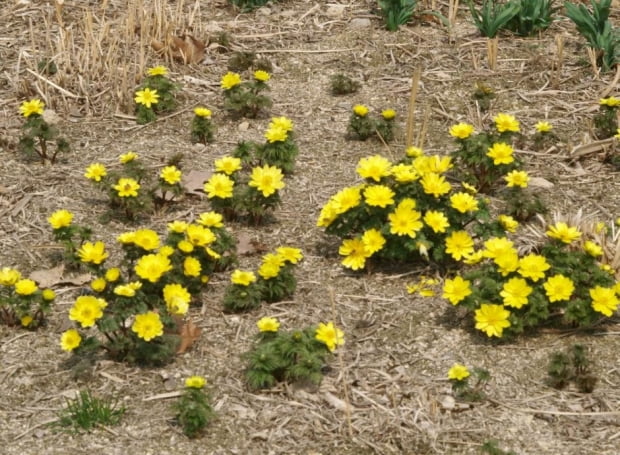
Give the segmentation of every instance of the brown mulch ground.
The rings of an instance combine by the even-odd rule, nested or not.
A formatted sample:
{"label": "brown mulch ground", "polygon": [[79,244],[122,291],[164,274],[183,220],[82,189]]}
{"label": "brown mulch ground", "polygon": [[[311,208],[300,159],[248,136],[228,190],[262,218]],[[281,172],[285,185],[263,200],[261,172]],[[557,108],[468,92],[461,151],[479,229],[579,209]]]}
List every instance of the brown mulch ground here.
{"label": "brown mulch ground", "polygon": [[[253,51],[274,63],[271,116],[285,115],[294,121],[300,151],[295,174],[288,181],[274,223],[259,228],[230,224],[235,233],[245,232],[271,248],[285,243],[303,248],[305,259],[298,269],[299,285],[294,299],[240,315],[222,314],[220,300],[228,275],[217,276],[189,316],[204,331],[196,346],[163,369],[141,369],[102,360],[88,376],[75,379],[61,364],[68,356],[57,347],[60,333],[68,327],[67,312],[79,287],[61,287],[48,326],[34,333],[0,326],[0,452],[7,454],[120,454],[233,453],[357,454],[370,453],[444,454],[480,453],[481,444],[491,439],[519,454],[616,454],[620,445],[620,370],[617,365],[620,329],[617,318],[591,332],[545,331],[507,343],[493,343],[471,330],[470,319],[454,312],[444,300],[408,296],[405,285],[426,271],[423,267],[400,269],[396,273],[351,274],[341,268],[334,242],[314,226],[321,206],[333,193],[356,180],[354,169],[359,158],[377,153],[398,158],[404,148],[404,121],[414,69],[422,70],[416,109],[416,132],[428,112],[427,152],[445,154],[454,146],[446,130],[456,121],[483,122],[470,99],[476,81],[492,87],[498,95],[490,112],[514,113],[528,132],[541,118],[553,123],[559,140],[548,150],[520,150],[530,173],[555,184],[541,193],[554,210],[565,213],[583,212],[609,222],[619,213],[618,173],[594,153],[573,160],[572,149],[592,142],[591,119],[601,96],[619,95],[613,73],[593,76],[582,39],[566,19],[555,23],[541,38],[500,38],[497,70],[487,69],[485,40],[479,37],[462,5],[451,37],[438,23],[413,23],[394,34],[385,31],[371,1],[335,2],[286,1],[241,15],[223,1],[110,0],[101,2],[66,0],[59,17],[52,2],[5,0],[0,6],[0,267],[11,266],[26,272],[54,267],[58,246],[53,242],[46,219],[52,211],[65,207],[76,213],[76,221],[93,226],[96,238],[111,242],[129,226],[116,221],[102,224],[98,218],[106,212],[105,198],[83,179],[84,168],[95,160],[114,167],[119,154],[133,149],[155,170],[172,154],[183,153],[188,168],[211,171],[213,160],[231,152],[239,139],[261,140],[270,115],[241,124],[223,114],[219,82],[231,53],[220,52],[215,42],[219,32],[230,34],[232,51]],[[348,338],[318,390],[282,386],[260,393],[249,393],[243,384],[241,355],[251,344],[257,318],[277,316],[287,328],[335,319]],[[165,63],[148,48],[148,34],[161,39],[167,27],[175,33],[188,32],[210,42],[204,62],[188,65],[168,63],[174,80],[182,84],[181,113],[140,128],[132,119],[131,93],[147,67]],[[20,102],[38,96],[61,117],[60,126],[74,149],[53,167],[26,161],[15,151],[22,121],[16,113]],[[69,435],[47,427],[70,396],[87,387],[98,395],[118,397],[128,409],[121,426],[100,429],[88,434]],[[172,422],[171,400],[160,396],[179,389],[185,376],[202,373],[208,380],[218,418],[201,439],[190,442]],[[593,393],[551,389],[544,383],[549,354],[578,342],[588,346],[599,381]],[[344,139],[351,105],[364,103],[377,111],[390,106],[399,112],[401,129],[388,149],[378,141],[354,142]],[[446,372],[455,361],[485,368],[493,375],[485,390],[488,398],[470,405],[453,402]],[[200,103],[212,108],[218,129],[215,142],[204,147],[190,144],[188,130],[192,108]],[[148,226],[163,232],[167,221],[189,219],[209,208],[205,199],[188,198],[149,220]],[[335,73],[345,73],[362,83],[359,93],[339,98],[329,95],[329,79]],[[37,61],[52,56],[60,69],[55,76],[36,77]],[[557,38],[564,40],[564,61],[557,65]],[[242,266],[255,267],[261,257],[242,257]],[[448,5],[434,1],[445,15]],[[332,289],[335,297],[335,312],[330,302]]]}

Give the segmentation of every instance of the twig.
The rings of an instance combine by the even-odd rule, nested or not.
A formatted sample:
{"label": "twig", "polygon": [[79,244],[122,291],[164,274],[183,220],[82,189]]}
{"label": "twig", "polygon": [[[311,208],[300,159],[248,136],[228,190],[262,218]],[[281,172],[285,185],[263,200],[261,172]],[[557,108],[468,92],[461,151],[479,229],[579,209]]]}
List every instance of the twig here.
{"label": "twig", "polygon": [[182,395],[184,393],[181,391],[174,391],[172,392],[163,393],[147,397],[142,399],[142,401],[150,401],[166,399],[178,397]]}
{"label": "twig", "polygon": [[415,105],[421,73],[421,69],[417,67],[414,72],[412,79],[412,84],[410,97],[408,109],[408,114],[406,128],[406,147],[410,147],[413,143],[414,126],[415,112]]}
{"label": "twig", "polygon": [[345,48],[343,49],[335,49],[315,50],[293,49],[264,49],[253,51],[257,54],[266,53],[308,53],[312,54],[317,53],[331,53],[346,52],[356,49],[354,48]]}
{"label": "twig", "polygon": [[499,406],[515,411],[524,413],[541,414],[563,416],[620,416],[620,411],[602,411],[582,412],[560,411],[545,410],[541,409],[524,408],[514,407],[493,399],[487,397],[486,399],[491,402]]}
{"label": "twig", "polygon": [[34,426],[29,428],[16,436],[12,441],[14,442],[20,439],[32,431],[36,429],[49,424],[58,420],[59,419],[55,418],[53,419],[49,419]]}
{"label": "twig", "polygon": [[35,72],[27,68],[26,67],[26,71],[35,76],[44,82],[60,91],[60,92],[66,96],[73,98],[79,99],[80,98],[85,98],[74,94],[63,88],[52,82],[46,78]]}

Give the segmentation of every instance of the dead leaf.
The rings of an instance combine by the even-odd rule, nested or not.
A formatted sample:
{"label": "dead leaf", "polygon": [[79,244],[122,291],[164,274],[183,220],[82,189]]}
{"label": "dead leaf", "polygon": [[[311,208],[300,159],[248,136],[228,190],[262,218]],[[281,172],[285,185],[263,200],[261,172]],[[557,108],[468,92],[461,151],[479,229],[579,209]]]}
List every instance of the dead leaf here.
{"label": "dead leaf", "polygon": [[252,255],[262,253],[268,250],[268,246],[264,244],[255,239],[251,238],[249,234],[243,232],[238,234],[237,239],[237,255]]}
{"label": "dead leaf", "polygon": [[345,402],[339,398],[328,392],[327,391],[324,395],[325,400],[332,406],[337,409],[341,411],[345,411],[347,410],[347,406],[346,402]]}
{"label": "dead leaf", "polygon": [[177,350],[177,354],[182,354],[188,350],[194,343],[199,337],[201,333],[201,329],[194,324],[190,319],[182,325],[180,329],[179,334],[181,338],[181,342]]}
{"label": "dead leaf", "polygon": [[188,34],[184,34],[179,36],[169,36],[165,43],[154,39],[151,40],[151,46],[158,54],[162,55],[166,54],[174,59],[182,62],[186,64],[199,63],[204,58],[206,44],[202,41]]}
{"label": "dead leaf", "polygon": [[204,183],[210,178],[212,173],[208,171],[202,171],[190,170],[189,172],[183,173],[182,178],[181,184],[185,189],[186,193],[200,196],[204,196],[203,187],[204,189]]}
{"label": "dead leaf", "polygon": [[40,288],[49,288],[61,282],[64,271],[64,266],[65,265],[61,264],[51,269],[33,271],[30,275],[30,279],[34,280]]}
{"label": "dead leaf", "polygon": [[529,186],[531,187],[535,187],[548,189],[554,187],[553,183],[541,177],[531,177],[529,182]]}

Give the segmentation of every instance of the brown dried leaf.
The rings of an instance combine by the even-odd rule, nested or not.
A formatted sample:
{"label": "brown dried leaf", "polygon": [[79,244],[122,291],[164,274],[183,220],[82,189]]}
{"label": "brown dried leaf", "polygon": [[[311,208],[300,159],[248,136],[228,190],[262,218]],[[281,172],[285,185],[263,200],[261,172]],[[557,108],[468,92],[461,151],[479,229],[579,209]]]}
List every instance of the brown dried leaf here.
{"label": "brown dried leaf", "polygon": [[181,338],[181,342],[177,350],[177,354],[181,354],[187,351],[194,343],[199,337],[201,333],[201,329],[194,324],[190,319],[181,326],[179,334]]}
{"label": "brown dried leaf", "polygon": [[237,239],[237,255],[250,255],[262,253],[268,250],[268,246],[264,244],[255,239],[251,238],[249,234],[243,232],[238,234]]}
{"label": "brown dried leaf", "polygon": [[38,286],[42,288],[48,288],[62,282],[62,276],[64,272],[64,265],[60,263],[60,265],[51,269],[33,271],[30,275],[30,279],[31,279],[38,283]]}
{"label": "brown dried leaf", "polygon": [[183,173],[181,185],[185,188],[186,193],[200,196],[204,196],[203,188],[204,186],[204,182],[208,180],[211,176],[211,172],[206,171],[202,171],[190,170],[189,172]]}
{"label": "brown dried leaf", "polygon": [[164,44],[156,39],[151,39],[151,47],[160,55],[166,54],[174,59],[187,64],[198,63],[204,58],[206,46],[204,42],[188,34],[184,34],[179,36],[169,36]]}

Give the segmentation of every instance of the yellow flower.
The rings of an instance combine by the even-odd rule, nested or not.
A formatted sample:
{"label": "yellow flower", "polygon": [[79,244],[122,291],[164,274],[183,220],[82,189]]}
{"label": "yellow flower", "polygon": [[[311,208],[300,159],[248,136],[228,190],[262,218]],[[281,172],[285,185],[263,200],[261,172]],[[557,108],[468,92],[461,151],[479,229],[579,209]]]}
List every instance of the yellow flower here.
{"label": "yellow flower", "polygon": [[267,71],[261,70],[256,70],[253,75],[255,79],[256,80],[260,82],[265,82],[269,80],[270,79],[270,75]]}
{"label": "yellow flower", "polygon": [[196,107],[193,112],[198,117],[206,118],[210,118],[212,114],[212,111],[207,108],[203,107]]}
{"label": "yellow flower", "polygon": [[462,260],[465,264],[469,265],[473,265],[477,264],[483,260],[484,259],[484,255],[482,250],[478,250],[480,251],[473,251],[469,253],[464,254]]}
{"label": "yellow flower", "polygon": [[619,139],[620,139],[620,128],[618,128],[615,135],[614,134],[614,138]]}
{"label": "yellow flower", "polygon": [[152,90],[147,87],[142,90],[136,92],[135,95],[134,101],[138,104],[144,105],[145,107],[150,109],[153,104],[157,104],[159,99],[159,95],[156,90]]}
{"label": "yellow flower", "polygon": [[413,166],[402,163],[392,166],[391,173],[396,181],[400,183],[406,183],[411,182],[417,180],[420,176]]}
{"label": "yellow flower", "polygon": [[554,225],[550,226],[548,231],[546,231],[546,235],[551,238],[557,239],[564,243],[569,244],[581,237],[581,232],[576,228],[568,225],[564,222],[558,222]]}
{"label": "yellow flower", "polygon": [[169,257],[169,256],[173,255],[175,251],[173,247],[169,245],[163,245],[158,249],[157,253],[163,256]]}
{"label": "yellow flower", "polygon": [[96,292],[101,292],[106,289],[105,288],[107,284],[107,283],[104,277],[100,277],[90,282],[91,289]]}
{"label": "yellow flower", "polygon": [[435,233],[443,233],[450,226],[448,218],[442,212],[438,211],[434,211],[430,210],[425,213],[423,220]]}
{"label": "yellow flower", "polygon": [[158,254],[149,254],[139,258],[134,268],[137,275],[141,278],[149,281],[153,283],[157,282],[164,274],[172,269],[172,265],[169,258]]}
{"label": "yellow flower", "polygon": [[364,246],[365,254],[371,255],[378,251],[382,249],[386,242],[385,238],[379,230],[373,228],[365,231],[362,236],[361,240]]}
{"label": "yellow flower", "polygon": [[609,97],[600,99],[599,104],[605,106],[609,107],[613,107],[620,106],[620,98],[617,98],[613,96]]}
{"label": "yellow flower", "polygon": [[134,152],[130,151],[128,152],[120,155],[119,158],[119,162],[122,164],[126,164],[131,162],[137,159],[139,155]]}
{"label": "yellow flower", "polygon": [[396,115],[396,111],[392,109],[386,109],[381,112],[382,117],[386,120],[390,120],[394,119]]}
{"label": "yellow flower", "polygon": [[603,252],[603,250],[601,246],[596,243],[592,241],[589,240],[584,242],[584,251],[588,254],[594,257],[602,256]]}
{"label": "yellow flower", "polygon": [[604,288],[600,286],[597,286],[589,290],[589,294],[592,299],[591,305],[594,310],[610,318],[617,309],[619,301],[614,288]]}
{"label": "yellow flower", "polygon": [[519,132],[520,130],[519,123],[514,116],[508,114],[498,113],[493,119],[495,123],[497,131],[501,133],[504,132]]}
{"label": "yellow flower", "polygon": [[452,126],[449,131],[449,134],[453,137],[460,139],[466,139],[472,135],[474,131],[474,126],[470,124],[466,123],[459,123]]}
{"label": "yellow flower", "polygon": [[374,156],[362,158],[359,162],[356,171],[362,178],[375,180],[375,182],[379,182],[381,178],[389,176],[391,173],[390,169],[392,164],[389,160],[379,155],[374,155]]}
{"label": "yellow flower", "polygon": [[358,104],[353,107],[353,111],[356,115],[360,117],[364,117],[368,114],[369,110],[368,107],[365,106],[360,104]]}
{"label": "yellow flower", "polygon": [[215,241],[216,237],[214,233],[210,229],[201,225],[193,224],[188,226],[186,233],[187,238],[191,243],[192,245],[197,246],[203,247],[209,245]]}
{"label": "yellow flower", "polygon": [[30,117],[32,115],[42,115],[44,110],[45,104],[41,100],[37,99],[32,100],[23,102],[20,106],[20,111],[22,115],[26,118]]}
{"label": "yellow flower", "polygon": [[513,148],[508,144],[502,142],[496,143],[489,147],[486,155],[493,159],[494,165],[506,164],[510,164],[514,161],[513,152]]}
{"label": "yellow flower", "polygon": [[418,147],[413,146],[409,146],[405,151],[405,152],[408,157],[415,158],[422,156],[424,153],[422,149]]}
{"label": "yellow flower", "polygon": [[575,289],[573,281],[561,274],[557,274],[548,278],[543,285],[547,296],[550,302],[563,301],[568,301]]}
{"label": "yellow flower", "polygon": [[361,186],[356,186],[352,187],[346,187],[344,188],[332,197],[330,202],[333,206],[336,214],[341,214],[346,212],[352,208],[356,207],[360,204],[361,200]]}
{"label": "yellow flower", "polygon": [[345,257],[342,262],[343,266],[350,269],[355,270],[363,269],[365,266],[365,261],[371,255],[366,248],[365,245],[361,239],[344,239],[339,249],[339,254]]}
{"label": "yellow flower", "polygon": [[540,121],[536,123],[535,128],[538,133],[546,133],[551,131],[552,129],[552,125],[548,122],[544,121]]}
{"label": "yellow flower", "polygon": [[36,282],[30,279],[19,279],[14,285],[15,292],[20,295],[24,296],[28,296],[34,294],[38,289]]}
{"label": "yellow flower", "polygon": [[81,261],[85,263],[92,263],[96,265],[100,264],[108,258],[108,254],[105,250],[105,245],[102,241],[98,241],[94,243],[87,241],[78,249],[78,255]]}
{"label": "yellow flower", "polygon": [[47,301],[51,301],[55,299],[56,297],[56,293],[51,289],[44,289],[42,292],[42,298]]}
{"label": "yellow flower", "polygon": [[163,324],[158,313],[157,313],[151,311],[146,313],[137,315],[131,328],[133,332],[137,334],[137,336],[147,342],[159,336],[163,335]]}
{"label": "yellow flower", "polygon": [[160,174],[160,178],[170,185],[174,185],[180,182],[182,173],[176,166],[166,166],[161,170]]}
{"label": "yellow flower", "polygon": [[279,190],[285,187],[285,184],[283,178],[282,170],[275,166],[263,165],[265,166],[253,168],[250,180],[248,185],[257,189],[266,198],[277,192]]}
{"label": "yellow flower", "polygon": [[512,216],[502,214],[498,216],[498,220],[499,222],[506,231],[511,233],[515,233],[519,225],[519,222],[515,220]]}
{"label": "yellow flower", "polygon": [[13,286],[21,278],[21,274],[18,270],[7,267],[3,267],[5,268],[0,269],[0,285],[7,286]]}
{"label": "yellow flower", "polygon": [[338,328],[334,326],[333,322],[328,322],[327,324],[319,323],[316,331],[315,338],[317,340],[324,343],[330,351],[334,351],[336,347],[343,345],[345,342],[344,337],[344,333]]}
{"label": "yellow flower", "polygon": [[188,223],[185,222],[180,220],[176,220],[167,224],[167,230],[173,233],[184,233],[188,227]]}
{"label": "yellow flower", "polygon": [[277,332],[279,328],[280,324],[276,318],[268,317],[263,317],[257,322],[257,326],[260,332]]}
{"label": "yellow flower", "polygon": [[547,262],[544,256],[533,254],[529,254],[520,259],[518,272],[522,277],[531,279],[534,283],[545,277],[545,273],[551,266]]}
{"label": "yellow flower", "polygon": [[293,130],[293,122],[288,118],[284,116],[280,116],[282,117],[273,117],[269,125],[269,128],[276,128],[289,132]]}
{"label": "yellow flower", "polygon": [[20,318],[20,323],[22,326],[23,327],[29,327],[32,323],[34,319],[33,318],[31,315],[25,315]]}
{"label": "yellow flower", "polygon": [[298,248],[282,246],[276,249],[277,254],[282,257],[284,261],[288,262],[292,264],[297,264],[303,257],[302,251]]}
{"label": "yellow flower", "polygon": [[120,269],[116,268],[111,268],[106,271],[105,275],[105,279],[109,282],[115,282],[119,279],[120,275]]}
{"label": "yellow flower", "polygon": [[509,251],[513,251],[514,243],[505,237],[492,237],[484,242],[484,248],[483,253],[484,257],[493,258],[493,259],[504,253]]}
{"label": "yellow flower", "polygon": [[190,242],[186,240],[182,240],[177,244],[177,248],[181,251],[185,253],[189,253],[193,252],[194,249],[194,245]]}
{"label": "yellow flower", "polygon": [[514,250],[511,249],[503,251],[494,258],[494,262],[498,267],[499,272],[504,276],[505,276],[517,270],[519,266],[519,258],[518,253]]}
{"label": "yellow flower", "polygon": [[390,225],[390,233],[400,236],[406,235],[412,238],[416,237],[418,231],[422,229],[423,225],[421,221],[421,213],[413,209],[415,206],[415,201],[409,198],[405,198],[399,203],[394,212],[388,214],[388,218]]}
{"label": "yellow flower", "polygon": [[451,255],[454,259],[458,261],[466,255],[472,253],[474,250],[474,242],[470,235],[465,231],[454,231],[445,240],[445,252]]}
{"label": "yellow flower", "polygon": [[418,172],[424,174],[430,172],[430,173],[441,174],[447,171],[453,167],[453,165],[451,157],[447,156],[431,155],[433,156],[426,156],[420,157],[414,160],[413,164]]}
{"label": "yellow flower", "polygon": [[448,378],[452,380],[461,381],[465,379],[470,376],[470,373],[466,366],[456,363],[448,370]]}
{"label": "yellow flower", "polygon": [[97,182],[102,181],[100,180],[108,174],[104,165],[100,163],[93,163],[87,167],[84,176],[88,179],[93,180]]}
{"label": "yellow flower", "polygon": [[453,279],[447,279],[444,284],[442,297],[448,299],[452,305],[456,305],[463,300],[468,296],[472,294],[471,287],[471,282],[462,278],[461,276],[457,276]]}
{"label": "yellow flower", "polygon": [[161,66],[156,66],[148,69],[147,72],[149,76],[166,76],[168,73],[168,69],[164,66],[159,65]]}
{"label": "yellow flower", "polygon": [[126,232],[122,233],[117,237],[117,241],[122,244],[125,245],[133,244],[135,239],[135,232],[131,231],[130,232]]}
{"label": "yellow flower", "polygon": [[280,142],[285,142],[288,137],[288,132],[284,129],[280,127],[276,126],[270,126],[264,134],[264,138],[265,137],[269,143]]}
{"label": "yellow flower", "polygon": [[81,343],[82,339],[80,333],[75,329],[70,329],[62,333],[60,342],[61,348],[65,351],[70,352],[77,348]]}
{"label": "yellow flower", "polygon": [[241,83],[241,77],[239,74],[232,72],[228,72],[222,77],[221,82],[221,88],[225,90],[229,90],[238,85]]}
{"label": "yellow flower", "polygon": [[158,234],[154,231],[150,229],[141,229],[134,232],[133,239],[133,243],[144,250],[148,251],[152,251],[157,249],[160,245],[160,240]]}
{"label": "yellow flower", "polygon": [[283,257],[279,255],[270,253],[262,257],[263,261],[257,273],[264,279],[269,279],[277,276],[281,268],[285,262]]}
{"label": "yellow flower", "polygon": [[227,175],[231,175],[242,168],[241,160],[242,159],[230,156],[226,156],[219,159],[215,160],[214,164],[217,172],[223,173]]}
{"label": "yellow flower", "polygon": [[428,172],[423,175],[421,182],[424,192],[437,198],[451,191],[451,187],[450,183],[446,181],[444,176],[432,172]]}
{"label": "yellow flower", "polygon": [[208,212],[204,212],[200,214],[198,219],[196,222],[203,226],[208,227],[220,228],[224,226],[223,221],[223,216],[219,213],[212,211]]}
{"label": "yellow flower", "polygon": [[477,189],[472,185],[469,184],[465,182],[461,182],[461,186],[467,191],[472,194],[476,194],[477,193]]}
{"label": "yellow flower", "polygon": [[[135,289],[135,286],[131,286],[130,284],[120,285],[116,286],[113,291],[114,294],[120,296],[124,297],[128,297],[130,298],[135,296],[137,289]],[[141,283],[139,282],[135,282],[139,284]]]}
{"label": "yellow flower", "polygon": [[451,207],[455,209],[460,213],[473,212],[478,211],[478,201],[471,194],[463,192],[458,192],[451,195],[450,199]]}
{"label": "yellow flower", "polygon": [[256,277],[254,273],[250,271],[244,271],[237,269],[231,275],[231,282],[238,285],[247,286],[256,281]]}
{"label": "yellow flower", "polygon": [[199,277],[201,272],[202,267],[200,261],[192,256],[189,256],[184,259],[183,266],[183,272],[185,276]]}
{"label": "yellow flower", "polygon": [[507,187],[516,187],[527,188],[530,178],[527,173],[528,172],[523,171],[513,170],[504,176],[504,179],[507,183]]}
{"label": "yellow flower", "polygon": [[67,210],[61,209],[51,214],[48,221],[53,229],[59,229],[70,226],[72,222],[74,216],[71,212]]}
{"label": "yellow flower", "polygon": [[219,173],[214,173],[211,177],[204,185],[204,191],[209,199],[216,197],[223,199],[232,198],[233,194],[234,181],[230,179],[227,175]]}
{"label": "yellow flower", "polygon": [[179,284],[167,284],[163,289],[163,296],[168,310],[171,314],[180,315],[185,315],[189,308],[189,304],[191,300],[191,295],[186,288]]}
{"label": "yellow flower", "polygon": [[111,187],[116,190],[119,197],[138,197],[138,191],[141,187],[139,183],[135,179],[131,178],[120,178],[116,184]]}
{"label": "yellow flower", "polygon": [[107,306],[107,302],[101,298],[97,298],[93,296],[84,295],[78,297],[69,312],[69,319],[80,323],[83,328],[92,327],[98,319],[100,319],[103,315],[103,309]]}
{"label": "yellow flower", "polygon": [[332,199],[323,206],[317,220],[316,227],[327,227],[332,224],[334,220],[338,217],[339,213],[338,211],[339,207]]}
{"label": "yellow flower", "polygon": [[384,208],[394,203],[394,198],[395,194],[388,186],[382,185],[369,185],[363,192],[366,204],[370,206],[374,206]]}
{"label": "yellow flower", "polygon": [[200,376],[189,376],[185,381],[185,387],[189,388],[202,389],[206,384],[206,379]]}
{"label": "yellow flower", "polygon": [[503,299],[504,306],[510,306],[519,309],[528,303],[528,297],[533,290],[523,278],[513,277],[504,284],[500,295]]}
{"label": "yellow flower", "polygon": [[503,333],[503,329],[511,326],[509,319],[510,312],[501,305],[487,304],[482,304],[479,309],[475,310],[475,319],[476,323],[475,328],[486,333],[488,337],[494,336],[501,337]]}

